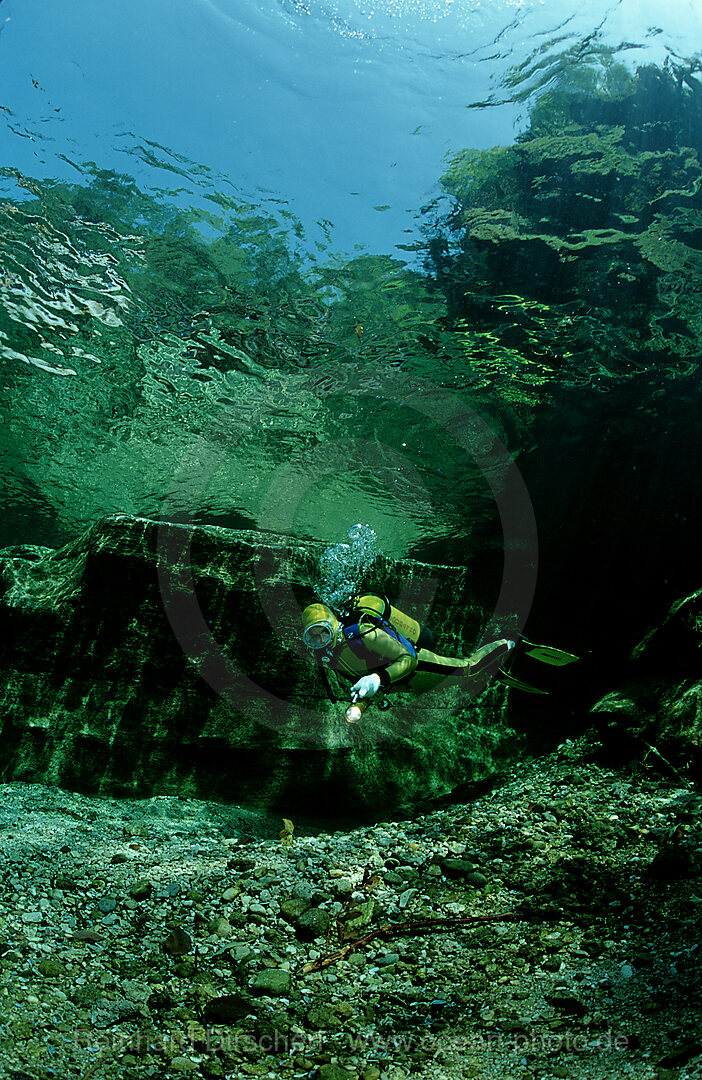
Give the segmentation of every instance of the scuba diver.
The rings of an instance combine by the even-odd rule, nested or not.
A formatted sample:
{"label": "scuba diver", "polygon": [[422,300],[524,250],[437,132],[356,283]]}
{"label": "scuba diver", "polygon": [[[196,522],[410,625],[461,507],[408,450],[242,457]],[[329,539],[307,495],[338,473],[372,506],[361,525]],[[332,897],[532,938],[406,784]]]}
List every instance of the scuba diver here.
{"label": "scuba diver", "polygon": [[[465,659],[444,657],[433,652],[434,638],[432,631],[390,605],[388,600],[371,594],[354,598],[350,615],[343,619],[322,603],[309,604],[303,612],[303,643],[314,653],[329,695],[333,697],[324,669],[331,668],[342,678],[352,682],[350,694],[352,705],[362,702],[365,707],[380,689],[421,693],[438,685],[448,678],[474,678],[481,675],[494,673],[515,645],[514,641],[503,639],[486,644]],[[346,715],[350,722],[360,718],[358,714]]]}
{"label": "scuba diver", "polygon": [[[433,651],[434,635],[431,630],[392,606],[387,599],[368,594],[353,599],[351,613],[345,617],[338,616],[326,605],[318,602],[307,605],[302,614],[302,641],[314,655],[330,699],[335,700],[326,674],[329,667],[341,678],[351,682],[350,692],[351,706],[345,713],[349,723],[357,722],[373,697],[380,689],[414,693],[421,693],[438,685],[448,678],[472,679],[495,675],[508,684],[533,693],[547,693],[511,677],[502,667],[517,643],[511,639],[503,638],[486,644],[464,659],[441,656]],[[537,646],[521,638],[520,643],[528,654],[547,663],[561,665],[577,659],[574,655],[546,646]]]}

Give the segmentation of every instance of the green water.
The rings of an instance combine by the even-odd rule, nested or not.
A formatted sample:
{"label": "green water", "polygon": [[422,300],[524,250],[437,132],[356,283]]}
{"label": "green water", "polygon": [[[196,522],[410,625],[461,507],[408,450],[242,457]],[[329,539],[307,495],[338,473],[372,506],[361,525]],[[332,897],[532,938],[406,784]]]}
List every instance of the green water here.
{"label": "green water", "polygon": [[[545,418],[568,440],[586,439],[592,407],[611,424],[656,414],[658,400],[674,383],[695,398],[702,331],[702,118],[701,95],[671,70],[643,69],[636,77],[604,57],[588,68],[567,69],[532,110],[530,126],[514,145],[452,155],[441,180],[446,200],[422,211],[424,239],[401,257],[363,254],[346,258],[313,254],[297,221],[212,189],[207,208],[177,206],[169,193],[140,192],[129,177],[87,166],[76,184],[40,181],[5,168],[0,261],[0,341],[4,362],[1,440],[5,458],[2,542],[64,542],[100,516],[116,512],[262,529],[333,542],[355,521],[371,521],[381,548],[400,555],[459,543],[465,553],[502,542],[495,496],[503,479],[500,462],[490,458],[484,430],[518,462],[536,455]],[[460,413],[467,435],[458,439],[454,422]],[[470,427],[475,415],[487,428]]]}
{"label": "green water", "polygon": [[425,276],[390,257],[368,257],[321,268],[297,255],[274,222],[224,199],[220,216],[171,210],[136,192],[126,177],[96,174],[87,185],[69,187],[16,179],[28,198],[2,202],[6,241],[2,274],[2,337],[8,392],[4,442],[13,465],[6,499],[16,498],[15,525],[27,500],[53,521],[46,542],[68,537],[103,514],[121,512],[251,526],[321,539],[334,538],[355,519],[371,518],[383,543],[404,550],[432,531],[464,532],[462,501],[486,503],[484,479],[465,453],[459,481],[445,469],[455,443],[442,428],[405,404],[416,379],[454,392],[488,380],[469,378],[441,340],[446,301],[430,291]]}

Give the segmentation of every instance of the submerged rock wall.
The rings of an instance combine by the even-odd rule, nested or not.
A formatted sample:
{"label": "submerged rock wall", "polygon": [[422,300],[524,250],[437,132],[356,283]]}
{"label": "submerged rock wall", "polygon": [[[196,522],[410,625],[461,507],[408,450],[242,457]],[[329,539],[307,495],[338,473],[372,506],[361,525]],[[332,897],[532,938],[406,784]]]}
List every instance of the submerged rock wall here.
{"label": "submerged rock wall", "polygon": [[[1,779],[40,780],[76,790],[124,795],[177,794],[341,814],[414,804],[490,775],[518,741],[504,720],[504,689],[493,685],[476,699],[447,688],[413,702],[405,696],[385,713],[374,708],[353,728],[344,721],[343,704],[329,702],[319,677],[299,641],[299,609],[313,597],[319,547],[280,537],[117,516],[103,520],[61,551],[24,546],[0,552],[2,576],[0,659],[4,686],[0,772]],[[478,638],[483,616],[471,600],[467,570],[379,558],[373,586],[422,619],[431,618],[445,653],[464,654]]]}
{"label": "submerged rock wall", "polygon": [[650,631],[632,652],[629,662],[622,673],[621,685],[604,696],[591,710],[606,743],[628,754],[641,755],[654,767],[699,776],[702,772],[702,678],[700,672],[700,650],[702,646],[702,588],[675,603],[659,626]]}
{"label": "submerged rock wall", "polygon": [[541,578],[529,630],[538,639],[555,634],[580,656],[593,648],[599,660],[580,696],[585,710],[611,686],[645,627],[665,613],[673,601],[696,588],[701,514],[697,478],[702,467],[702,428],[699,422],[702,254],[702,98],[690,66],[640,67],[635,73],[595,47],[588,60],[558,65],[530,108],[528,125],[511,146],[463,150],[449,159],[442,183],[452,209],[440,217],[427,251],[438,289],[447,301],[449,327],[463,336],[471,371],[492,379],[503,399],[514,402],[510,446],[521,446],[519,465],[531,496],[539,528]]}

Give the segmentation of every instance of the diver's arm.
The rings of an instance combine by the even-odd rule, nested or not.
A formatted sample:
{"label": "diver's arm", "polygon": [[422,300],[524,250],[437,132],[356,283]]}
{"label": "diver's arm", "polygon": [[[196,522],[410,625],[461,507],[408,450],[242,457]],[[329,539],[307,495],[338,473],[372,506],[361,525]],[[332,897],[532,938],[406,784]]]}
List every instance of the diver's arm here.
{"label": "diver's arm", "polygon": [[381,629],[377,628],[363,633],[363,642],[365,646],[378,656],[379,663],[375,671],[379,678],[381,687],[388,687],[412,673],[417,665],[416,657],[409,652],[401,643]]}

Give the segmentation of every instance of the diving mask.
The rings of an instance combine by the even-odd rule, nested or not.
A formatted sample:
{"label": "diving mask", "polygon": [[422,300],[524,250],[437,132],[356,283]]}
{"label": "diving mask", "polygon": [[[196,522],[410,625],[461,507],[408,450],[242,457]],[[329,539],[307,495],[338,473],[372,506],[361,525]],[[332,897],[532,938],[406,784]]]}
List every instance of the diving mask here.
{"label": "diving mask", "polygon": [[304,644],[309,648],[315,651],[323,650],[327,648],[331,645],[334,636],[332,627],[329,622],[318,622],[310,625],[305,628],[302,635]]}

